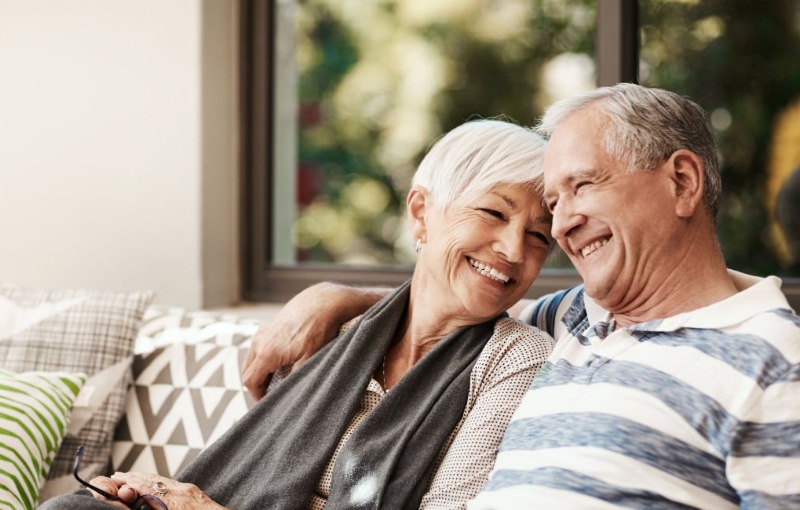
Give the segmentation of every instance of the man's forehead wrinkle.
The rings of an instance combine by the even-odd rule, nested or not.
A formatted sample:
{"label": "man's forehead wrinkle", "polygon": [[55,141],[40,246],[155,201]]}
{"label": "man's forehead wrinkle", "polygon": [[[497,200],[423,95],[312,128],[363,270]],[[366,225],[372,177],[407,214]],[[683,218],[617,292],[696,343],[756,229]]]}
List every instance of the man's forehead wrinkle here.
{"label": "man's forehead wrinkle", "polygon": [[555,193],[555,188],[563,187],[570,188],[578,181],[589,178],[595,177],[598,171],[594,168],[582,168],[575,170],[567,170],[566,175],[563,175],[557,179],[553,179],[548,186],[548,179],[544,180],[545,191],[544,195],[546,196]]}
{"label": "man's forehead wrinkle", "polygon": [[596,169],[587,167],[583,167],[569,172],[565,180],[570,183],[574,181],[590,177],[596,174]]}

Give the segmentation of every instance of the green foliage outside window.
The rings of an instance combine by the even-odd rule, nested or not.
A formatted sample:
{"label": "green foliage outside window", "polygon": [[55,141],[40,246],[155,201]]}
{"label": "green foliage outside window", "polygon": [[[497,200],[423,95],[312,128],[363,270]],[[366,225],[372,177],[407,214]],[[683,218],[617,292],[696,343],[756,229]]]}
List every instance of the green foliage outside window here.
{"label": "green foliage outside window", "polygon": [[406,193],[417,164],[435,138],[469,119],[501,116],[530,126],[552,100],[547,89],[545,68],[558,56],[570,58],[586,74],[578,85],[593,87],[594,78],[595,2],[583,0],[553,1],[507,0],[495,3],[476,0],[442,1],[417,0],[385,1],[303,0],[299,2],[298,49],[300,120],[299,193],[301,212],[293,231],[300,261],[358,264],[400,264],[413,262],[413,252],[403,216]]}
{"label": "green foliage outside window", "polygon": [[[579,0],[299,0],[297,55],[299,78],[299,216],[293,228],[298,261],[350,264],[406,264],[414,259],[403,216],[405,195],[416,166],[431,142],[443,133],[471,118],[504,116],[522,124],[532,125],[556,96],[594,87],[595,1]],[[776,190],[788,172],[775,170],[776,159],[800,168],[800,148],[774,142],[792,138],[776,129],[776,119],[800,98],[800,3],[795,0],[644,0],[640,2],[640,83],[685,93],[710,112],[721,156],[725,192],[719,219],[719,233],[729,266],[752,273],[800,276],[800,264],[787,259],[785,245],[772,218]],[[800,105],[794,120],[785,121],[782,126],[800,126]],[[551,266],[569,265],[563,257],[556,257]],[[800,147],[800,128],[795,139]]]}

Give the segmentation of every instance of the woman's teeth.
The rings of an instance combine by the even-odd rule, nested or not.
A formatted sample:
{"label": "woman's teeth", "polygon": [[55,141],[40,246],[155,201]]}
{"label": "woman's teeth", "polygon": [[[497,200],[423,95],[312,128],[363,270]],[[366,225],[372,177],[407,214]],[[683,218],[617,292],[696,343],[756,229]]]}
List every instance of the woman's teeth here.
{"label": "woman's teeth", "polygon": [[469,259],[470,264],[482,275],[501,282],[506,284],[510,279],[510,277],[492,267],[485,264],[481,262],[471,259]]}

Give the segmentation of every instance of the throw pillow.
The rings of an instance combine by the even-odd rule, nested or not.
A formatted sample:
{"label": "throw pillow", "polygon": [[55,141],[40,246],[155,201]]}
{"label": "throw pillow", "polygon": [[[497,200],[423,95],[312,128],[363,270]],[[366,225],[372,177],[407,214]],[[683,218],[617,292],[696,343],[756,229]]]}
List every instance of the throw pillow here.
{"label": "throw pillow", "polygon": [[52,465],[48,476],[50,480],[61,477],[71,484],[70,478],[76,449],[82,445],[86,447],[81,472],[87,479],[107,472],[110,462],[113,434],[125,408],[125,400],[131,377],[132,346],[145,310],[152,298],[151,292],[118,293],[83,290],[34,290],[0,284],[0,366],[16,372],[34,371],[61,371],[86,373],[89,377],[83,391],[87,397],[85,406],[76,406],[70,428]]}
{"label": "throw pillow", "polygon": [[60,372],[28,372],[18,374],[0,369],[0,454],[0,500],[14,508],[32,509],[36,507],[41,486],[45,479],[66,432],[73,404],[86,379],[85,375]]}
{"label": "throw pillow", "polygon": [[134,383],[129,393],[125,416],[115,436],[113,455],[114,470],[149,472],[171,477],[176,475],[206,447],[228,430],[255,403],[241,383],[240,369],[249,348],[249,340],[257,328],[258,321],[200,311],[189,311],[178,308],[151,307],[148,311],[136,342],[139,350],[154,348],[154,350],[136,355],[133,363]]}
{"label": "throw pillow", "polygon": [[240,346],[251,338],[261,321],[257,319],[244,318],[230,313],[220,313],[201,310],[190,310],[179,307],[170,307],[162,305],[153,305],[146,310],[134,344],[134,353],[147,353],[157,348],[179,343],[193,343],[208,342],[221,346]]}

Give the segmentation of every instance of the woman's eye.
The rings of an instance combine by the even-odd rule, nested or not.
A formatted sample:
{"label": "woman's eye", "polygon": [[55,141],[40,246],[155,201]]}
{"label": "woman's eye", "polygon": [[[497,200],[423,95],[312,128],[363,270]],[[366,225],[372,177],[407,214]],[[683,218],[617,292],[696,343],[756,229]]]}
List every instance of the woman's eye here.
{"label": "woman's eye", "polygon": [[535,231],[528,232],[528,234],[534,238],[538,244],[539,243],[545,246],[550,246],[551,242],[551,238],[544,233]]}
{"label": "woman's eye", "polygon": [[503,219],[504,217],[503,213],[500,212],[496,210],[491,209],[481,208],[480,210],[483,212],[499,219]]}

